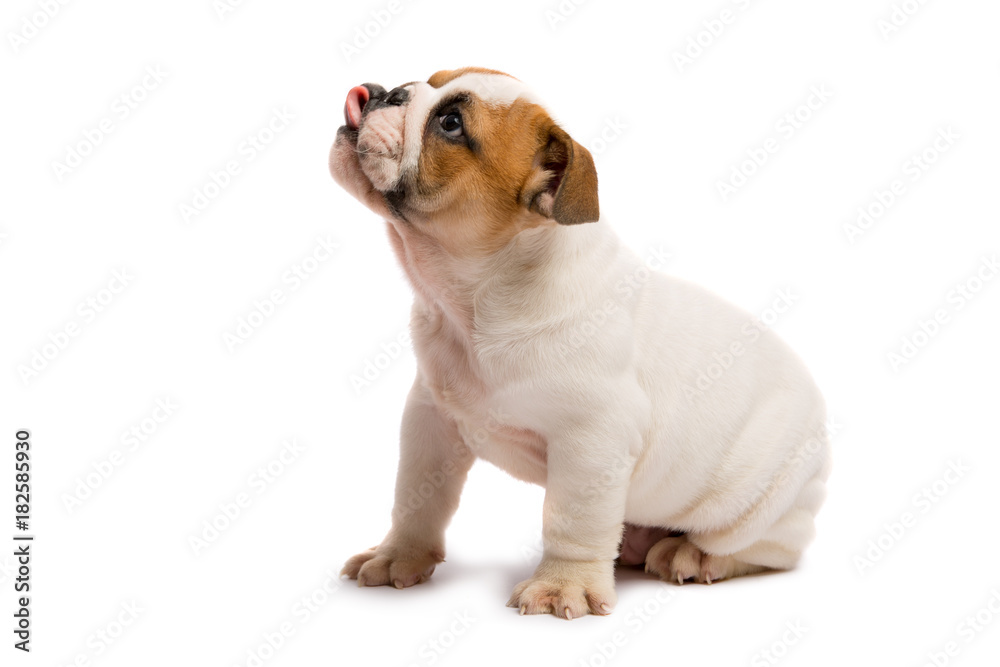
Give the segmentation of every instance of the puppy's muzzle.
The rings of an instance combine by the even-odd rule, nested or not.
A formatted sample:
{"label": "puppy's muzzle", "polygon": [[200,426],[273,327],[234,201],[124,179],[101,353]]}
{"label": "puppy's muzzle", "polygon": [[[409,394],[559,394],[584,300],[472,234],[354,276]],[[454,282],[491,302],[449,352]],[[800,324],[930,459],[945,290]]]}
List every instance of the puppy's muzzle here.
{"label": "puppy's muzzle", "polygon": [[[403,137],[407,104],[411,96],[406,88],[398,87],[388,91],[377,84],[368,83],[351,88],[348,93],[344,108],[345,124],[338,130],[353,147],[357,154],[360,168],[375,189],[383,193],[400,190]],[[400,202],[389,204],[396,211]]]}
{"label": "puppy's muzzle", "polygon": [[399,86],[389,91],[377,84],[366,83],[349,90],[344,109],[345,123],[350,130],[358,130],[368,114],[380,108],[392,106],[401,106],[408,102],[410,95],[409,91]]}

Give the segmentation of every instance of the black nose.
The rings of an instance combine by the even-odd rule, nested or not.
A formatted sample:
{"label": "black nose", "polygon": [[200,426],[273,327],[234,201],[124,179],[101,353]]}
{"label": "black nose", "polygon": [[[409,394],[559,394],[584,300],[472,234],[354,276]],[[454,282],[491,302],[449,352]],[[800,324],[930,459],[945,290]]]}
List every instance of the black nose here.
{"label": "black nose", "polygon": [[369,91],[370,100],[383,99],[387,93],[386,89],[378,84],[370,83],[361,84]]}
{"label": "black nose", "polygon": [[385,104],[393,106],[400,106],[406,103],[409,98],[409,91],[401,87],[396,87],[388,93],[385,99]]}
{"label": "black nose", "polygon": [[401,106],[407,102],[410,96],[409,91],[402,87],[397,87],[389,91],[377,84],[365,83],[364,86],[369,92],[370,96],[369,102],[365,105],[364,110],[365,114],[383,107],[394,106]]}

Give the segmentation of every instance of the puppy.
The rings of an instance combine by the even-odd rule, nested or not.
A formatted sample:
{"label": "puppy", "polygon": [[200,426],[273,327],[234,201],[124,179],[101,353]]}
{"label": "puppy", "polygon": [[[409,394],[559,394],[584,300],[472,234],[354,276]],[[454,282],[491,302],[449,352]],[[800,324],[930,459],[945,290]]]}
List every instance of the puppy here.
{"label": "puppy", "polygon": [[649,270],[599,218],[598,181],[592,155],[553,121],[536,96],[517,79],[493,70],[468,68],[435,73],[427,82],[410,82],[389,90],[371,83],[351,89],[330,158],[331,174],[342,187],[386,221],[390,242],[416,293],[410,321],[418,369],[402,418],[400,456],[391,529],[379,545],[350,559],[341,573],[363,584],[405,587],[424,581],[445,557],[444,534],[474,459],[487,459],[517,478],[544,486],[543,556],[532,577],[515,588],[508,604],[523,613],[550,613],[569,619],[589,613],[608,614],[615,605],[614,564],[641,565],[664,580],[710,582],[763,570],[792,568],[814,533],[814,517],[824,498],[829,462],[823,399],[797,355],[753,317],[698,287]]}

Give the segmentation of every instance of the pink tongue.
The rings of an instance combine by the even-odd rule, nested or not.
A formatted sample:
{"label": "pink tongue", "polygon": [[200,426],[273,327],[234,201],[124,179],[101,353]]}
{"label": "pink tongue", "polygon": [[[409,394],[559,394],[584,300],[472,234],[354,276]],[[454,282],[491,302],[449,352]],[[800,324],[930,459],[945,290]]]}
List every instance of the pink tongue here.
{"label": "pink tongue", "polygon": [[363,86],[356,86],[349,91],[344,108],[345,122],[350,129],[359,129],[363,109],[369,99],[369,91]]}

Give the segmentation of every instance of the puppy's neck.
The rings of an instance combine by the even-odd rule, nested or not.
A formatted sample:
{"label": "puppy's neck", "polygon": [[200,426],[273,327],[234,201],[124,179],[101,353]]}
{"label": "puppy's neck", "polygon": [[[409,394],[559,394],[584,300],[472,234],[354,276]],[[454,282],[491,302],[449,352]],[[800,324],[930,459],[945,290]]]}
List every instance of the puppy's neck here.
{"label": "puppy's neck", "polygon": [[[525,229],[512,235],[505,245],[495,250],[483,249],[459,252],[442,244],[440,240],[417,225],[389,220],[387,227],[392,246],[414,289],[418,305],[435,315],[444,317],[467,337],[471,337],[476,323],[476,305],[489,304],[487,310],[518,311],[527,307],[544,309],[549,301],[559,301],[562,306],[581,297],[574,285],[580,284],[577,272],[589,272],[604,267],[618,251],[617,236],[601,222],[573,228],[558,225],[538,226]],[[499,311],[488,314],[480,312],[479,317],[503,316]]]}
{"label": "puppy's neck", "polygon": [[431,312],[445,317],[467,333],[471,333],[474,313],[473,300],[475,291],[482,280],[487,258],[475,255],[459,256],[447,248],[435,237],[413,224],[389,220],[386,224],[391,245],[415,292],[415,298],[422,306]]}

